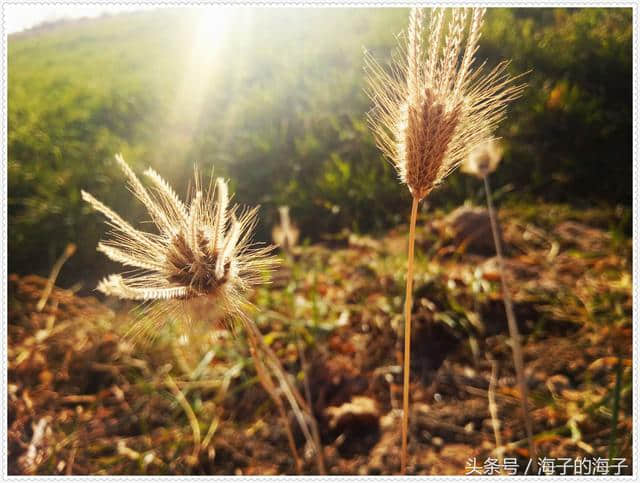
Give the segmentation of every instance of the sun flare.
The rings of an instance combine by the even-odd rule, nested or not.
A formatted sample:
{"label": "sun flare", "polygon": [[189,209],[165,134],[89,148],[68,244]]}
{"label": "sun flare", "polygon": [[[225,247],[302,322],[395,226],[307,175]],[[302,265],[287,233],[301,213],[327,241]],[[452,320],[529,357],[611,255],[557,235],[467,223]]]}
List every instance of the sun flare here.
{"label": "sun flare", "polygon": [[174,120],[184,126],[194,126],[202,110],[206,96],[212,82],[212,75],[216,69],[220,51],[224,44],[224,40],[229,27],[230,11],[228,7],[215,6],[194,9],[192,18],[193,26],[193,33],[184,54],[186,58],[182,75],[182,80],[177,94],[173,111]]}

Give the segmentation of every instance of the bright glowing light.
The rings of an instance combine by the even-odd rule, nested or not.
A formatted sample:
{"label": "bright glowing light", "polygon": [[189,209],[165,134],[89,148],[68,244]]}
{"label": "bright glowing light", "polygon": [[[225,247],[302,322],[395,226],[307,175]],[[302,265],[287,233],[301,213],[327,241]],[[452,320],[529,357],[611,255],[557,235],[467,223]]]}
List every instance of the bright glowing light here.
{"label": "bright glowing light", "polygon": [[186,53],[188,57],[183,74],[182,84],[177,96],[174,114],[177,118],[181,118],[183,128],[196,122],[203,105],[204,100],[211,81],[211,76],[217,63],[218,54],[229,26],[230,8],[219,6],[193,8],[194,28],[190,51]]}
{"label": "bright glowing light", "polygon": [[197,8],[195,14],[198,18],[194,34],[193,46],[191,56],[192,67],[201,71],[206,70],[210,65],[213,62],[217,48],[228,26],[228,17],[229,13],[228,8],[222,7],[209,7],[205,8]]}

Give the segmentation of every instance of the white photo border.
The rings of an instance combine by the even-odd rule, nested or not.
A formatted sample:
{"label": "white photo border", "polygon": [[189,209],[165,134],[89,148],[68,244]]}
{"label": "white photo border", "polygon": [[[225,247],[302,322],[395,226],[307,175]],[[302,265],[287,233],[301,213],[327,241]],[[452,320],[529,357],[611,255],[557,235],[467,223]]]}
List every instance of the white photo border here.
{"label": "white photo border", "polygon": [[[48,1],[1,1],[2,5],[1,17],[2,49],[2,111],[3,115],[2,130],[2,194],[4,201],[1,255],[2,271],[1,276],[5,293],[0,298],[0,308],[2,312],[2,387],[3,395],[1,399],[2,437],[2,457],[0,463],[0,474],[3,480],[14,481],[60,481],[60,479],[78,481],[171,481],[199,480],[204,481],[238,481],[245,478],[254,481],[277,481],[281,479],[313,481],[352,480],[399,481],[406,478],[413,480],[448,480],[460,478],[459,476],[313,476],[257,476],[253,477],[221,476],[32,476],[8,475],[7,420],[8,348],[7,333],[8,303],[7,298],[8,216],[7,193],[8,133],[7,105],[8,99],[8,72],[6,20],[6,8],[11,5],[56,6],[80,6],[115,5],[136,7],[221,6],[278,7],[307,7],[311,8],[334,7],[407,7],[418,6],[431,7],[435,6],[468,7],[472,6],[529,8],[576,7],[632,8],[633,14],[633,166],[632,170],[633,200],[632,204],[633,236],[632,280],[640,280],[638,241],[640,234],[638,206],[640,201],[638,155],[640,145],[638,119],[640,104],[638,97],[639,80],[638,75],[640,56],[640,3],[632,1],[574,1],[551,1],[547,0],[529,1],[424,1],[417,2],[397,1],[334,1],[318,0],[296,1],[221,1]],[[640,290],[635,283],[633,289],[633,348],[633,449],[633,476],[572,476],[572,480],[592,479],[599,481],[619,481],[637,478],[640,452],[638,442],[637,394],[640,387],[640,379],[638,362],[640,354],[638,339],[640,335],[638,324],[640,313],[636,303]],[[529,481],[543,480],[548,481],[548,476],[512,476],[508,479],[525,479]],[[478,476],[474,478],[494,480],[492,476]]]}

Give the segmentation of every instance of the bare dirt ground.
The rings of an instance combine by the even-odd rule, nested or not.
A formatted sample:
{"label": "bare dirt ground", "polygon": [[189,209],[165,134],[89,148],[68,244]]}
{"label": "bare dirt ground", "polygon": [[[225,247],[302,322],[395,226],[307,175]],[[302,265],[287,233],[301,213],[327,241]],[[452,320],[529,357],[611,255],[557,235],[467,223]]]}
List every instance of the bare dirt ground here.
{"label": "bare dirt ground", "polygon": [[[166,324],[152,341],[134,344],[124,335],[134,319],[129,307],[109,306],[92,297],[79,297],[70,290],[55,288],[41,313],[35,308],[47,281],[39,276],[9,276],[9,358],[8,417],[9,473],[19,474],[295,474],[284,430],[272,403],[258,383],[242,332]],[[631,472],[631,240],[606,228],[614,214],[605,210],[575,212],[565,207],[550,205],[531,212],[501,210],[508,261],[508,276],[524,343],[524,357],[537,456],[561,464],[561,458],[572,458],[565,472],[574,474],[574,459],[608,461],[624,474]],[[395,474],[399,469],[402,338],[406,232],[397,228],[382,239],[348,236],[337,241],[297,248],[274,275],[273,284],[257,290],[251,300],[259,308],[253,318],[302,393],[307,377],[313,411],[319,425],[328,474]],[[497,269],[484,212],[459,211],[446,216],[439,215],[419,224],[413,319],[410,432],[410,472],[416,474],[465,474],[473,457],[482,472],[489,457],[515,458],[523,474],[529,459]],[[317,473],[314,457],[300,432],[295,435],[307,475]],[[488,398],[493,366],[496,371],[494,396],[497,417],[492,419]],[[494,425],[498,424],[503,447],[496,448]]]}

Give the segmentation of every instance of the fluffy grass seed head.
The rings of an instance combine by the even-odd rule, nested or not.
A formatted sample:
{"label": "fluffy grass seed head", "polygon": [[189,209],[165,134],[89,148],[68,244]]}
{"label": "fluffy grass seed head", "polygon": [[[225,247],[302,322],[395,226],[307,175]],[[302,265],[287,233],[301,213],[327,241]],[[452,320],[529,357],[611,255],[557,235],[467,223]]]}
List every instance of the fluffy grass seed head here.
{"label": "fluffy grass seed head", "polygon": [[502,159],[503,149],[498,140],[491,138],[476,146],[469,154],[463,162],[461,166],[461,171],[477,177],[481,179],[493,172],[497,167]]}
{"label": "fluffy grass seed head", "polygon": [[272,237],[275,244],[285,252],[291,252],[296,246],[299,238],[300,232],[296,225],[291,221],[289,213],[289,206],[281,206],[278,208],[280,220],[280,224],[275,226],[272,230]]}
{"label": "fluffy grass seed head", "polygon": [[508,62],[503,62],[485,74],[483,65],[473,68],[485,12],[483,8],[453,8],[447,19],[443,8],[432,9],[427,22],[422,9],[413,8],[410,14],[408,31],[401,39],[389,69],[383,68],[370,53],[365,52],[365,70],[367,75],[368,93],[374,105],[369,115],[369,121],[379,147],[394,164],[402,181],[407,184],[414,198],[422,199],[465,159],[470,151],[483,140],[489,138],[497,125],[504,118],[507,104],[521,95],[525,85],[514,85],[515,78],[507,73]]}
{"label": "fluffy grass seed head", "polygon": [[110,238],[99,243],[98,250],[111,259],[134,269],[124,274],[113,274],[102,280],[96,288],[105,294],[127,299],[142,301],[174,300],[185,301],[205,298],[223,308],[225,313],[240,312],[245,303],[243,294],[250,286],[263,281],[265,272],[273,268],[276,259],[270,256],[271,246],[256,246],[251,239],[256,220],[257,208],[240,212],[237,206],[230,207],[227,182],[220,177],[204,193],[196,173],[195,192],[188,204],[183,203],[165,180],[150,167],[144,173],[152,188],[147,190],[121,156],[117,155],[116,160],[126,177],[129,188],[144,205],[157,229],[157,233],[144,232],[135,228],[108,207],[83,190],[82,198],[106,217],[112,229]]}

